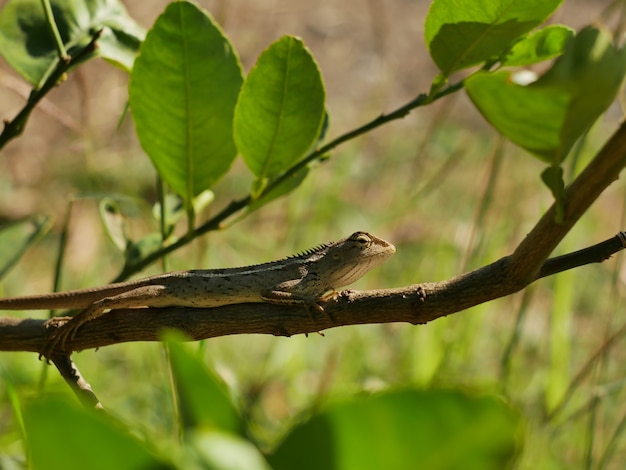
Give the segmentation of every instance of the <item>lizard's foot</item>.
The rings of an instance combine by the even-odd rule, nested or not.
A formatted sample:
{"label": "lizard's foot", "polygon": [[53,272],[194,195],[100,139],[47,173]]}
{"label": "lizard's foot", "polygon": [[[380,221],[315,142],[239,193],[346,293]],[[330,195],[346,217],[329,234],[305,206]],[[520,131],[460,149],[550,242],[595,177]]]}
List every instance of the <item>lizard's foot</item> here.
{"label": "lizard's foot", "polygon": [[[319,300],[326,302],[337,299],[339,293],[333,289],[320,297]],[[319,311],[325,314],[330,321],[336,326],[336,321],[334,317],[326,310],[320,305],[316,302],[312,305]]]}
{"label": "lizard's foot", "polygon": [[[306,302],[303,304],[307,313],[313,324],[317,326],[317,322],[316,321],[313,314],[313,309],[314,309],[322,313],[324,313],[332,319],[324,309],[316,302]],[[321,331],[316,331],[320,336],[324,337],[325,336]],[[308,337],[308,332],[304,335]]]}
{"label": "lizard's foot", "polygon": [[46,321],[45,325],[47,336],[43,347],[39,354],[39,359],[45,357],[47,362],[50,363],[49,359],[55,351],[58,340],[58,332],[62,325],[70,321],[72,317],[67,316],[63,317],[53,317]]}
{"label": "lizard's foot", "polygon": [[[68,338],[73,339],[75,336],[76,332],[81,325],[75,323],[75,317],[53,317],[46,324],[47,329],[48,328],[55,326],[49,337],[40,356],[44,356],[49,359],[53,354],[59,350],[65,350],[65,344]],[[61,326],[56,326],[59,322]]]}
{"label": "lizard's foot", "polygon": [[311,308],[313,308],[319,312],[327,317],[332,323],[334,326],[336,323],[335,318],[326,310],[320,305],[316,302],[312,303],[314,304],[308,305],[307,306],[307,313],[308,311],[310,317],[315,324],[315,320],[312,314],[312,312]]}

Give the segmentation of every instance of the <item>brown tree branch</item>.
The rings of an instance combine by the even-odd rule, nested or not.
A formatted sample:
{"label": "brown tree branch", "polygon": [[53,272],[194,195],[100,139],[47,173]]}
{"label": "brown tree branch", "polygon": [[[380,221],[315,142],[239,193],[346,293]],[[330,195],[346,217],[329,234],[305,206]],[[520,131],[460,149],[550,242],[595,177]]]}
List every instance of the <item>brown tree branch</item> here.
{"label": "brown tree branch", "polygon": [[538,278],[549,276],[566,270],[592,263],[599,263],[609,258],[622,249],[626,248],[626,232],[619,232],[617,235],[607,240],[587,248],[583,249],[547,260],[539,271]]}
{"label": "brown tree branch", "polygon": [[[267,334],[283,336],[315,332],[340,326],[397,322],[421,324],[515,292],[516,285],[506,282],[507,257],[495,263],[447,281],[420,284],[394,289],[359,291],[346,290],[335,299],[323,304],[326,313],[312,312],[314,319],[304,308],[264,304],[239,304],[213,308],[147,308],[114,310],[82,326],[75,339],[67,341],[65,353],[133,341],[160,341],[163,329],[175,329],[183,331],[192,341],[234,334]],[[49,333],[46,320],[0,318],[0,350],[42,352]],[[622,231],[616,236],[597,245],[546,261],[536,279],[592,262],[601,262],[625,247],[626,234]],[[76,377],[69,373],[71,383]],[[56,322],[54,327],[60,326],[63,322]],[[55,355],[51,360],[57,364]]]}
{"label": "brown tree branch", "polygon": [[75,364],[71,359],[69,355],[54,355],[51,360],[57,368],[62,376],[78,398],[85,407],[90,408],[102,409],[103,407],[90,386],[82,376]]}
{"label": "brown tree branch", "polygon": [[624,122],[577,178],[566,188],[564,198],[564,217],[562,223],[556,223],[555,218],[556,211],[554,205],[548,210],[517,248],[509,260],[510,279],[523,285],[528,283],[535,279],[543,263],[588,208],[611,183],[619,178],[619,174],[626,164],[626,122]]}

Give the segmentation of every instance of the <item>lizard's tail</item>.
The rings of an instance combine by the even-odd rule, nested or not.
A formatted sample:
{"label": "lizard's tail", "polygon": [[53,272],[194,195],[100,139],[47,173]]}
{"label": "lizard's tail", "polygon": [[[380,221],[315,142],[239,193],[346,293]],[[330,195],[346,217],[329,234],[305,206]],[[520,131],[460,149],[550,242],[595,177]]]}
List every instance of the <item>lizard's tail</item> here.
{"label": "lizard's tail", "polygon": [[112,296],[128,291],[129,289],[126,283],[121,283],[117,285],[113,284],[109,286],[67,291],[49,294],[5,298],[0,300],[0,310],[40,310],[66,308],[70,309],[87,308],[95,302],[104,298]]}

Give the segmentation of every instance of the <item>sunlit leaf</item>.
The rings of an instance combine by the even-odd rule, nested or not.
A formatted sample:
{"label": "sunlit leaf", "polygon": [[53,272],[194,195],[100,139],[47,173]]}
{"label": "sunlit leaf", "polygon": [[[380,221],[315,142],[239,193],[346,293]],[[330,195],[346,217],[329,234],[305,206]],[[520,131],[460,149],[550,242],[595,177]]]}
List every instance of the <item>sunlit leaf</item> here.
{"label": "sunlit leaf", "polygon": [[[178,390],[181,409],[181,417],[186,427],[218,430],[236,434],[240,432],[242,428],[241,418],[235,407],[223,381],[198,358],[187,351],[182,343],[175,341],[170,341],[171,360]],[[167,338],[178,338],[175,335]]]}
{"label": "sunlit leaf", "polygon": [[261,197],[253,201],[248,207],[248,213],[256,210],[272,201],[289,193],[299,186],[306,178],[309,172],[308,167],[304,167],[268,191]]}
{"label": "sunlit leaf", "polygon": [[293,429],[269,458],[270,463],[274,469],[322,469],[360,470],[365,468],[483,469],[499,470],[507,467],[517,453],[520,427],[519,415],[497,398],[485,396],[479,397],[456,391],[403,391],[377,395],[334,406]]}
{"label": "sunlit leaf", "polygon": [[[95,31],[102,29],[102,34],[98,41],[97,51],[84,59],[99,56],[127,70],[132,68],[135,56],[146,32],[128,14],[122,2],[115,0],[51,0],[54,18],[65,47],[70,56],[86,46],[90,42]],[[55,42],[45,19],[41,0],[9,0],[0,12],[0,52],[9,64],[14,69],[33,85],[38,84],[58,58]]]}
{"label": "sunlit leaf", "polygon": [[575,34],[573,30],[564,26],[558,25],[551,25],[532,33],[517,43],[506,56],[503,65],[508,66],[524,66],[529,65],[553,58],[563,53],[566,44]]}
{"label": "sunlit leaf", "polygon": [[545,161],[550,162],[555,152],[560,146],[560,133],[564,123],[570,96],[566,90],[553,87],[524,86],[514,83],[509,71],[502,71],[495,73],[477,73],[467,78],[464,85],[470,97],[481,113],[495,128],[509,139]]}
{"label": "sunlit leaf", "polygon": [[126,250],[128,242],[125,232],[125,219],[116,201],[110,198],[103,198],[99,204],[99,211],[101,219],[108,237],[118,249],[122,251]]}
{"label": "sunlit leaf", "polygon": [[131,75],[129,90],[131,109],[140,142],[164,181],[188,203],[220,179],[229,168],[237,153],[232,136],[232,123],[235,105],[242,81],[242,73],[238,58],[228,39],[207,12],[188,2],[173,2],[157,20],[145,39]]}
{"label": "sunlit leaf", "polygon": [[[194,461],[198,468],[216,470],[271,470],[261,453],[251,442],[234,435],[220,432],[203,430],[188,433],[187,450],[193,449]],[[191,468],[189,465],[183,468]]]}
{"label": "sunlit leaf", "polygon": [[590,27],[584,29],[568,43],[564,53],[543,76],[529,85],[516,84],[509,72],[503,71],[496,73],[476,73],[466,79],[465,86],[470,97],[484,117],[501,133],[545,162],[557,165],[565,158],[576,141],[608,107],[615,97],[626,71],[626,49],[613,46],[609,32]]}
{"label": "sunlit leaf", "polygon": [[311,54],[300,39],[286,35],[263,52],[244,83],[236,109],[234,130],[237,147],[251,171],[261,180],[272,177],[286,170],[299,160],[315,141],[320,132],[324,119],[325,111],[324,107],[325,93],[320,72]]}
{"label": "sunlit leaf", "polygon": [[431,56],[444,75],[448,76],[455,71],[498,58],[512,46],[514,42],[540,24],[561,4],[562,0],[433,0],[425,24],[425,37]]}
{"label": "sunlit leaf", "polygon": [[156,232],[152,232],[137,241],[130,241],[127,245],[125,255],[127,265],[132,265],[144,259],[153,253],[159,250],[163,245],[163,238],[161,234]]}
{"label": "sunlit leaf", "polygon": [[[50,469],[82,470],[86,468],[97,470],[151,468],[172,468],[172,466],[154,456],[147,447],[102,413],[71,405],[67,402],[58,398],[41,398],[26,405],[24,417],[30,456],[33,468]],[[62,443],[50,436],[63,436]]]}

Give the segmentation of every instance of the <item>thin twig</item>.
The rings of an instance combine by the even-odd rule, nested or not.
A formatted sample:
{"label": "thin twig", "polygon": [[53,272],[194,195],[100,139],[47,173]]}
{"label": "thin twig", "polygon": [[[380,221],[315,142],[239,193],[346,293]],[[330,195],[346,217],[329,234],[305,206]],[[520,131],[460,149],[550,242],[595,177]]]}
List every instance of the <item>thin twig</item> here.
{"label": "thin twig", "polygon": [[587,264],[603,262],[614,254],[626,247],[626,232],[619,232],[616,236],[595,245],[564,255],[552,258],[546,261],[540,270],[538,277],[541,278],[576,267],[582,266]]}
{"label": "thin twig", "polygon": [[2,149],[8,142],[22,134],[28,121],[30,114],[38,103],[59,83],[70,68],[80,62],[88,55],[94,52],[97,47],[97,42],[103,30],[98,30],[93,35],[91,41],[74,56],[67,60],[57,59],[57,63],[54,69],[40,87],[32,90],[26,103],[20,112],[10,121],[4,123],[4,128],[0,134],[0,149]]}
{"label": "thin twig", "polygon": [[55,44],[59,58],[63,62],[69,62],[71,59],[67,53],[65,48],[59,31],[55,21],[54,16],[50,2],[50,0],[41,0],[42,5],[44,12],[45,17],[51,33],[54,39]]}
{"label": "thin twig", "polygon": [[73,391],[84,406],[88,408],[103,409],[102,405],[92,390],[90,385],[85,381],[75,364],[68,355],[56,355],[50,358],[59,371],[61,375]]}

